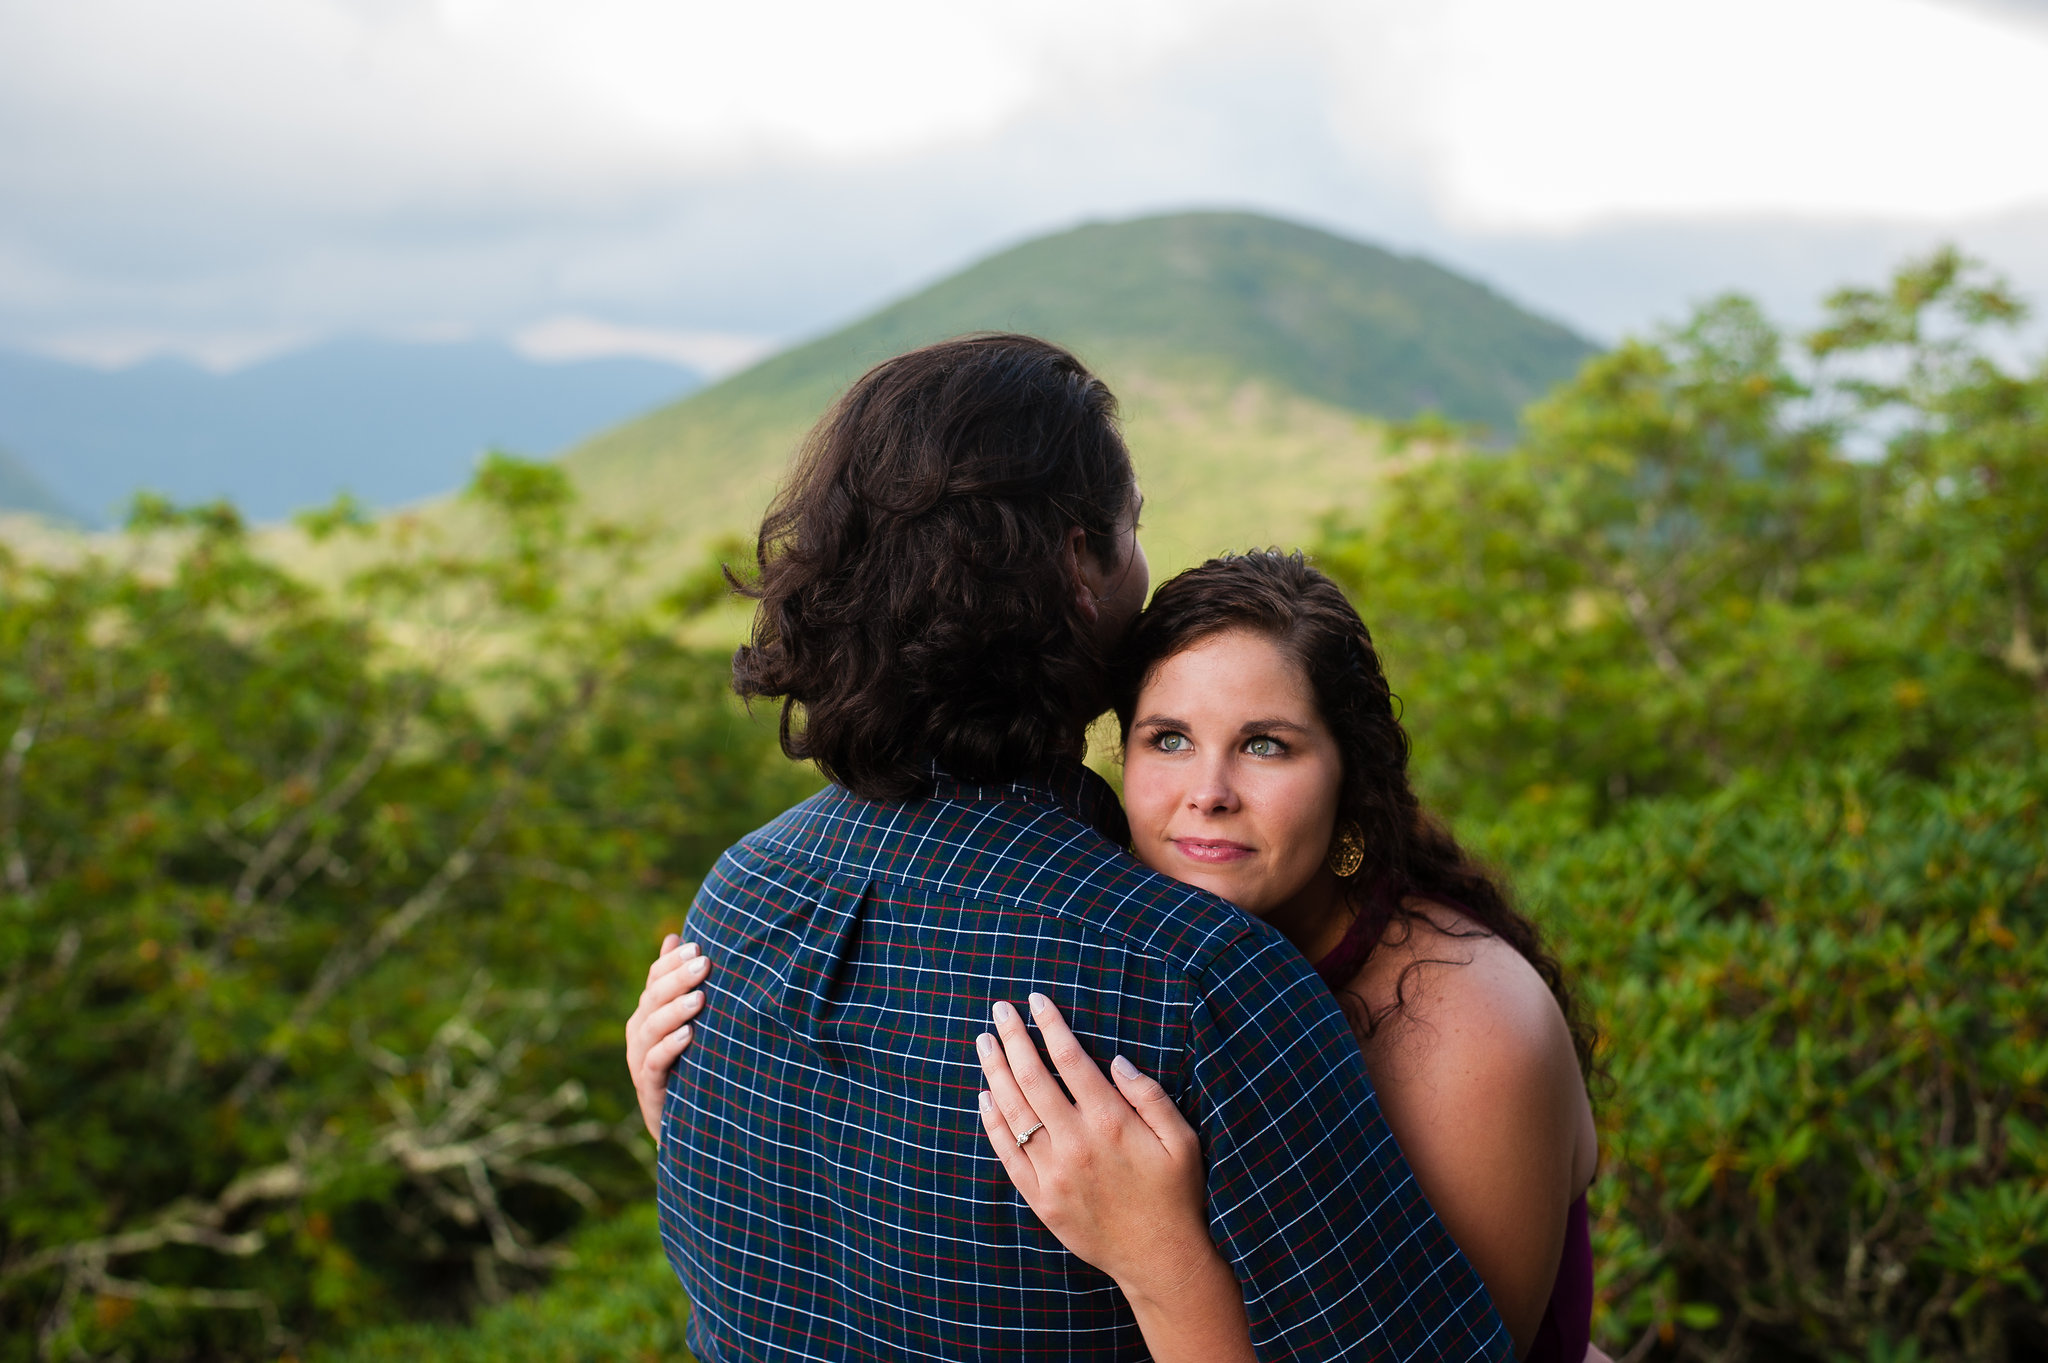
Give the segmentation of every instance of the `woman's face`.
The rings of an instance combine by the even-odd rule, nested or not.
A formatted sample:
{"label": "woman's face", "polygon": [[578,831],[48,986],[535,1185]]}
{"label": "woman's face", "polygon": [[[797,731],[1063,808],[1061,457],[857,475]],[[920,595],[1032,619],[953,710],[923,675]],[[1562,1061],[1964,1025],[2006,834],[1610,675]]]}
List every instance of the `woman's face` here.
{"label": "woman's face", "polygon": [[1302,669],[1264,634],[1235,629],[1210,638],[1161,662],[1140,692],[1125,751],[1124,792],[1137,857],[1154,870],[1209,891],[1272,923],[1306,950],[1323,936],[1335,906],[1337,881],[1325,866],[1337,814],[1343,764]]}

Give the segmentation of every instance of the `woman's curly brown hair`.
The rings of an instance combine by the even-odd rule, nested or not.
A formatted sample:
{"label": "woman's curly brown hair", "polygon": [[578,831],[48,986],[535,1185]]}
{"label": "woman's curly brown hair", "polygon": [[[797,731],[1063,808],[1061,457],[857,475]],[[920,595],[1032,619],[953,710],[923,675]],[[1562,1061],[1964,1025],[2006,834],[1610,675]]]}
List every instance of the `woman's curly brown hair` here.
{"label": "woman's curly brown hair", "polygon": [[[1243,628],[1269,637],[1301,666],[1340,750],[1343,772],[1337,819],[1355,821],[1363,834],[1365,863],[1341,883],[1366,940],[1376,946],[1420,914],[1410,903],[1434,903],[1461,910],[1485,933],[1500,937],[1528,961],[1547,985],[1566,1018],[1583,1073],[1594,1075],[1594,1030],[1580,1010],[1561,966],[1544,945],[1537,925],[1517,911],[1489,871],[1463,850],[1447,826],[1423,809],[1408,780],[1410,744],[1369,631],[1341,589],[1300,554],[1271,550],[1217,558],[1180,574],[1159,588],[1119,650],[1114,672],[1115,704],[1126,741],[1142,685],[1162,662],[1221,632]],[[1372,1015],[1355,996],[1339,995],[1356,1028],[1367,1037],[1404,1003],[1405,970],[1392,1005]]]}
{"label": "woman's curly brown hair", "polygon": [[1106,707],[1105,662],[1077,602],[1066,542],[1076,526],[1099,561],[1116,565],[1119,522],[1135,508],[1134,478],[1110,391],[1068,351],[1035,337],[999,333],[945,341],[884,361],[857,381],[813,430],[760,528],[757,581],[734,586],[758,602],[750,642],[734,655],[734,687],[743,698],[780,698],[782,749],[859,795],[880,801],[908,798],[928,789],[935,767],[958,779],[999,781],[1043,773],[1063,756],[1076,756],[1083,725]]}

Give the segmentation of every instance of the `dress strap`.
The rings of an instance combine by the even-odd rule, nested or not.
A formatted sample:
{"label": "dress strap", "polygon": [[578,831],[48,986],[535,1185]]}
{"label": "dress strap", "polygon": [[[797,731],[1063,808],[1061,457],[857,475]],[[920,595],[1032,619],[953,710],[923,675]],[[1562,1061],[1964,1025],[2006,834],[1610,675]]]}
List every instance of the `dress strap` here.
{"label": "dress strap", "polygon": [[1381,903],[1387,890],[1383,879],[1367,895],[1361,908],[1337,944],[1314,964],[1318,975],[1333,993],[1343,990],[1357,974],[1376,945],[1386,925],[1383,916],[1366,910]]}

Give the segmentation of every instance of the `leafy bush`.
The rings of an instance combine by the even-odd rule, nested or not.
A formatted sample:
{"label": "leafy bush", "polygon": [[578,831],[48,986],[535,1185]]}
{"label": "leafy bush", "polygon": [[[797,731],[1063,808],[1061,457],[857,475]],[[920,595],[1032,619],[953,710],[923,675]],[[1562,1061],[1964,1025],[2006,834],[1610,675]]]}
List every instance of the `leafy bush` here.
{"label": "leafy bush", "polygon": [[482,1310],[467,1324],[410,1324],[363,1331],[337,1346],[313,1350],[307,1363],[579,1363],[692,1363],[684,1338],[689,1306],[663,1253],[653,1206],[645,1202],[617,1218],[591,1225],[568,1242],[569,1261],[542,1290]]}
{"label": "leafy bush", "polygon": [[1599,1018],[1611,1091],[1599,1100],[1604,1169],[1594,1195],[1602,1313],[1598,1332],[1612,1350],[1670,1344],[1667,1355],[1700,1359],[1884,1357],[1995,1359],[2048,1346],[2048,789],[2048,770],[1967,768],[1939,787],[1896,775],[1841,772],[1744,779],[1704,800],[1640,804],[1608,830],[1546,846],[1523,829],[1493,838],[1494,853],[1522,870],[1522,892],[1554,932]]}
{"label": "leafy bush", "polygon": [[457,1312],[535,1279],[559,1258],[552,1243],[587,1213],[644,1192],[644,1141],[616,1051],[631,982],[662,925],[676,922],[710,857],[809,787],[728,696],[723,660],[693,653],[607,594],[629,541],[573,522],[560,473],[501,459],[485,466],[473,495],[493,527],[460,551],[399,522],[339,603],[265,565],[230,512],[145,506],[123,560],[0,569],[0,1357],[248,1357],[356,1323]]}

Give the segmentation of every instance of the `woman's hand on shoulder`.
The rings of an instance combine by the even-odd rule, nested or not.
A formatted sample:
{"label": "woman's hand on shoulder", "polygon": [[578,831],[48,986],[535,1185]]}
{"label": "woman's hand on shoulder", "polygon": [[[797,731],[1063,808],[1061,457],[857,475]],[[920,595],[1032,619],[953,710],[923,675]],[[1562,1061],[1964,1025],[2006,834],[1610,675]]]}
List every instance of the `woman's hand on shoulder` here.
{"label": "woman's hand on shoulder", "polygon": [[994,1005],[997,1036],[983,1034],[976,1044],[989,1089],[980,1096],[985,1132],[1011,1180],[1035,1213],[1070,1251],[1124,1284],[1144,1290],[1162,1287],[1186,1273],[1189,1261],[1214,1251],[1207,1228],[1205,1175],[1199,1139],[1162,1086],[1119,1056],[1111,1065],[1112,1084],[1085,1051],[1048,998],[1033,993],[1030,1004],[1059,1078],[1047,1069],[1023,1020],[1008,1002]]}
{"label": "woman's hand on shoulder", "polygon": [[1048,999],[1033,993],[1030,1005],[1059,1077],[1047,1070],[1020,1015],[1006,1002],[993,1009],[999,1037],[984,1034],[976,1043],[989,1088],[980,1095],[983,1127],[1007,1174],[1031,1208],[1068,1250],[1113,1278],[1131,1305],[1152,1357],[1160,1363],[1255,1363],[1240,1284],[1208,1235],[1206,1181],[1199,1138],[1162,1086],[1118,1055],[1107,1081]]}
{"label": "woman's hand on shoulder", "polygon": [[677,934],[668,934],[648,972],[646,985],[625,1027],[628,1065],[645,1126],[659,1146],[661,1139],[661,1121],[669,1070],[693,1039],[691,1020],[700,1013],[706,1001],[701,986],[709,974],[710,964],[693,943],[683,943]]}

